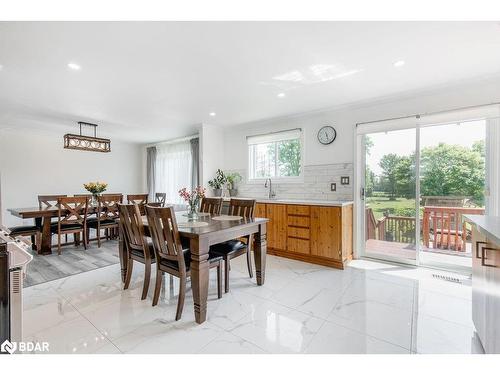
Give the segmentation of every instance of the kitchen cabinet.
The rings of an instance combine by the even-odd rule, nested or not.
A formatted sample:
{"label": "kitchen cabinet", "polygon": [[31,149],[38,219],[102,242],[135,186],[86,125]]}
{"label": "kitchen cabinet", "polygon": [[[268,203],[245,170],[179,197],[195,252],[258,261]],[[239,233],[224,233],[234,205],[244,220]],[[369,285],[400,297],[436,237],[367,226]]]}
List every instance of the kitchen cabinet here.
{"label": "kitchen cabinet", "polygon": [[353,210],[352,204],[333,206],[313,204],[283,204],[266,202],[256,204],[255,217],[265,217],[269,219],[267,234],[268,253],[275,255],[343,269],[346,260],[352,259],[352,242],[353,236],[352,232]]}

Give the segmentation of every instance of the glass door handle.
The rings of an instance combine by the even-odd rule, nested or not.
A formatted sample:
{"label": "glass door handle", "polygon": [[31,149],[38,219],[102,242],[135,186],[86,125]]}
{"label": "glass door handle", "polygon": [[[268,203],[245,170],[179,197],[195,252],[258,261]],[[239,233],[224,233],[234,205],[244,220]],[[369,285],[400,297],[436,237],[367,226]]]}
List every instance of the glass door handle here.
{"label": "glass door handle", "polygon": [[482,260],[481,262],[482,266],[489,267],[498,268],[500,267],[499,265],[491,264],[487,264],[486,261],[486,251],[489,250],[496,251],[500,250],[500,249],[488,247],[483,247],[482,250]]}
{"label": "glass door handle", "polygon": [[479,252],[479,249],[480,245],[486,245],[487,243],[488,242],[481,241],[477,241],[476,244],[476,258],[478,259],[482,259],[482,257]]}

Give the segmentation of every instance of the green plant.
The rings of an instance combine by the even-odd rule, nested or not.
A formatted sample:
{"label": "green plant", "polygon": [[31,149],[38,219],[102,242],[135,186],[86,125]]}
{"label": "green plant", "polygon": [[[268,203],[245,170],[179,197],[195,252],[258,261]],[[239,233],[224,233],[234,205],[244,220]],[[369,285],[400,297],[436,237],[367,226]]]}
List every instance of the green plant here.
{"label": "green plant", "polygon": [[227,182],[227,178],[224,173],[221,169],[218,169],[216,172],[214,179],[208,181],[209,186],[213,189],[221,189],[226,182]]}
{"label": "green plant", "polygon": [[235,184],[241,181],[242,180],[242,176],[239,173],[236,172],[232,173],[226,174],[226,179],[228,186],[229,189],[233,189],[235,188]]}

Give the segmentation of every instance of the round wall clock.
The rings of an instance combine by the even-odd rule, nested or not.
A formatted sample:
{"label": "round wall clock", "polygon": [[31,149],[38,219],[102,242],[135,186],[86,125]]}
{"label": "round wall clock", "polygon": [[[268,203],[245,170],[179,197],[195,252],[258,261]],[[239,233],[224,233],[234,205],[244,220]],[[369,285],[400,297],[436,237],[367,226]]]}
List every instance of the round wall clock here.
{"label": "round wall clock", "polygon": [[331,126],[323,126],[318,132],[318,140],[321,144],[326,145],[330,144],[336,139],[337,133],[335,129]]}

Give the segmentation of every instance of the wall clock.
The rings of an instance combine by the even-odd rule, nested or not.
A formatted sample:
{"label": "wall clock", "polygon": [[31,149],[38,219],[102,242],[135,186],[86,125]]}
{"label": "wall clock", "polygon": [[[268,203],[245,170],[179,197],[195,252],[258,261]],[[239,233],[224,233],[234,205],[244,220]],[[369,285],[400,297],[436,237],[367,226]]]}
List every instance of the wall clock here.
{"label": "wall clock", "polygon": [[321,144],[326,145],[330,144],[336,139],[337,133],[335,129],[331,126],[323,126],[318,132],[318,140]]}

